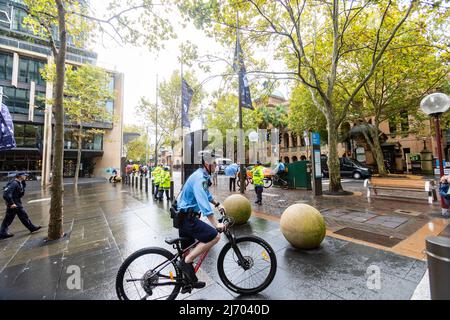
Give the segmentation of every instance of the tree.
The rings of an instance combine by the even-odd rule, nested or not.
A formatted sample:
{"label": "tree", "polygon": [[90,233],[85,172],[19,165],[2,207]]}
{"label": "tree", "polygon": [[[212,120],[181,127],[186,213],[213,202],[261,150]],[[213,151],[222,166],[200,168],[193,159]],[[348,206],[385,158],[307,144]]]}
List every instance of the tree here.
{"label": "tree", "polygon": [[297,85],[292,91],[291,95],[288,118],[288,128],[300,136],[303,136],[305,131],[312,132],[319,132],[324,141],[328,141],[327,122],[325,117],[322,112],[317,112],[317,108],[315,106],[308,89],[301,85]]}
{"label": "tree", "polygon": [[[54,93],[55,139],[53,160],[50,217],[48,232],[48,239],[53,240],[60,239],[63,235],[63,171],[64,149],[64,110],[63,106],[65,77],[66,73],[65,67],[67,47],[67,40],[68,34],[81,35],[85,30],[86,25],[76,16],[68,14],[67,10],[81,6],[78,1],[67,2],[62,0],[24,0],[29,16],[25,19],[25,23],[37,34],[49,40],[56,66]],[[56,38],[54,34],[55,27],[58,30]]]}
{"label": "tree", "polygon": [[[114,116],[107,109],[107,102],[115,98],[109,87],[111,80],[111,75],[102,69],[91,65],[84,65],[75,69],[71,66],[67,66],[66,71],[66,82],[64,91],[65,95],[64,104],[64,110],[68,120],[69,124],[77,127],[75,136],[77,137],[77,158],[74,182],[75,187],[78,185],[78,181],[81,162],[82,148],[82,143],[85,136],[84,130],[86,125],[101,122],[105,123],[112,122]],[[42,73],[45,80],[51,82],[55,81],[55,65],[47,65]],[[90,129],[86,133],[97,134],[101,134],[105,131],[97,129]],[[53,105],[53,100],[47,102]]]}
{"label": "tree", "polygon": [[[216,92],[213,96],[213,107],[207,111],[206,115],[207,121],[207,127],[210,132],[219,131],[223,139],[222,141],[213,141],[211,145],[215,147],[217,151],[223,148],[227,138],[227,131],[229,130],[234,131],[239,130],[239,117],[238,108],[239,104],[237,95],[233,94]],[[257,130],[262,121],[262,117],[261,113],[243,108],[243,129],[245,133],[251,130]],[[237,144],[237,134],[234,137],[234,143]]]}
{"label": "tree", "polygon": [[[343,190],[341,183],[339,157],[337,150],[339,127],[346,117],[350,107],[366,83],[370,80],[387,50],[402,29],[405,22],[420,6],[418,2],[413,0],[406,3],[402,1],[342,0],[323,1],[303,0],[290,1],[252,0],[235,3],[231,1],[209,1],[208,5],[193,0],[183,2],[182,6],[190,17],[196,20],[197,24],[206,24],[216,37],[231,46],[235,42],[236,16],[238,10],[243,37],[252,37],[254,45],[263,45],[275,47],[275,58],[284,58],[288,70],[269,71],[260,72],[273,75],[278,74],[297,81],[307,88],[316,108],[325,116],[327,123],[329,154],[328,166],[330,170],[330,191],[339,192]],[[348,67],[352,65],[351,56],[356,53],[370,60],[370,67],[362,79],[356,83],[351,81],[349,87],[344,80],[348,77]]]}
{"label": "tree", "polygon": [[[181,141],[180,136],[182,115],[181,112],[181,73],[177,70],[173,72],[170,80],[161,83],[158,90],[161,103],[161,107],[159,110],[159,125],[166,137],[173,153],[176,145]],[[201,85],[193,72],[186,72],[183,76],[186,81],[193,90],[194,92],[191,103],[189,112],[189,116],[191,120],[199,115],[200,106],[205,97],[205,93]]]}
{"label": "tree", "polygon": [[[110,36],[113,40],[125,43],[142,44],[152,49],[163,47],[163,41],[175,36],[171,27],[169,19],[161,17],[159,10],[170,10],[150,1],[129,0],[125,2],[117,0],[111,2],[109,9],[111,16],[104,18],[96,16],[89,8],[84,0],[24,0],[28,16],[24,21],[29,30],[41,37],[48,40],[56,65],[56,69],[54,89],[53,109],[55,124],[55,136],[52,175],[50,218],[48,233],[48,240],[56,240],[63,237],[63,172],[64,150],[64,92],[67,45],[68,36],[75,40],[75,46],[84,47],[89,39],[90,31],[96,28],[101,32]],[[155,12],[155,7],[159,9]]]}
{"label": "tree", "polygon": [[[386,50],[384,58],[380,63],[372,78],[364,84],[364,89],[360,97],[359,103],[353,103],[350,108],[349,120],[362,126],[362,132],[375,158],[379,173],[383,175],[387,174],[385,166],[383,153],[380,142],[380,124],[387,121],[393,126],[402,126],[402,134],[414,133],[418,134],[422,131],[426,118],[419,108],[421,99],[426,95],[435,91],[447,83],[449,74],[448,63],[449,51],[448,46],[435,34],[441,30],[447,30],[450,12],[435,10],[429,11],[422,10],[418,15],[413,17],[404,24],[407,31],[397,37],[390,48]],[[360,80],[369,67],[369,62],[356,55],[353,60],[356,66],[355,74]],[[373,125],[369,125],[368,119],[372,120]],[[435,28],[428,27],[431,23]]]}

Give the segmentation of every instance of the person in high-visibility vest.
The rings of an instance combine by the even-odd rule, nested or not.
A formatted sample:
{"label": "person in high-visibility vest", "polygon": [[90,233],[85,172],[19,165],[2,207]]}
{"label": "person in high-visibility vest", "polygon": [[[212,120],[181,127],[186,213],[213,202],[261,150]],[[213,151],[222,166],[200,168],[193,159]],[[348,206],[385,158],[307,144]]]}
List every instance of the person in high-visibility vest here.
{"label": "person in high-visibility vest", "polygon": [[169,193],[171,185],[171,177],[170,170],[168,167],[164,167],[163,171],[161,172],[160,179],[159,193],[158,197],[159,201],[163,201],[164,193],[165,191],[167,201],[171,200],[170,199]]}
{"label": "person in high-visibility vest", "polygon": [[257,200],[254,204],[262,205],[262,196],[264,189],[264,169],[260,162],[258,161],[255,167],[251,170],[253,183],[255,187],[255,191],[257,196]]}
{"label": "person in high-visibility vest", "polygon": [[152,173],[154,185],[155,186],[154,195],[154,199],[157,200],[158,198],[160,183],[161,176],[163,169],[161,164],[160,166],[156,166],[156,167]]}

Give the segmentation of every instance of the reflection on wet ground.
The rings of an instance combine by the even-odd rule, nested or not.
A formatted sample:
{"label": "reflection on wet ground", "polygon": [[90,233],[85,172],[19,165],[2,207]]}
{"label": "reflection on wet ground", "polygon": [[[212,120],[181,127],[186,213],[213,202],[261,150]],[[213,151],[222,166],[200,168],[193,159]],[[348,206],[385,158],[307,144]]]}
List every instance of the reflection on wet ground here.
{"label": "reflection on wet ground", "polygon": [[[169,202],[155,203],[146,193],[123,185],[113,185],[106,183],[82,184],[77,190],[70,186],[66,187],[64,227],[69,236],[61,241],[48,244],[44,243],[45,232],[30,236],[16,220],[13,225],[12,232],[16,234],[14,238],[0,242],[0,299],[116,299],[115,278],[119,267],[123,260],[132,253],[145,247],[157,246],[172,250],[163,240],[168,237],[177,235],[168,214]],[[192,294],[178,297],[185,299],[409,299],[425,273],[426,262],[399,255],[394,253],[328,236],[320,249],[309,251],[294,250],[282,236],[277,219],[264,219],[264,213],[255,214],[247,225],[235,228],[237,235],[254,234],[266,239],[276,251],[278,262],[278,272],[272,285],[258,296],[240,297],[226,290],[218,277],[216,265],[218,255],[224,244],[224,240],[212,251],[202,266],[200,278],[207,282],[207,287]],[[48,225],[49,201],[37,201],[26,205],[33,222]],[[68,285],[74,266],[80,269],[82,278],[82,290],[72,289]],[[34,190],[26,196],[25,202],[48,198],[46,191]],[[381,286],[375,289],[370,286],[370,272],[374,268],[379,271]],[[333,208],[334,199],[326,203],[324,207]],[[366,214],[359,219],[370,218],[370,212]],[[343,215],[353,214],[347,210]],[[397,220],[389,222],[401,223]]]}

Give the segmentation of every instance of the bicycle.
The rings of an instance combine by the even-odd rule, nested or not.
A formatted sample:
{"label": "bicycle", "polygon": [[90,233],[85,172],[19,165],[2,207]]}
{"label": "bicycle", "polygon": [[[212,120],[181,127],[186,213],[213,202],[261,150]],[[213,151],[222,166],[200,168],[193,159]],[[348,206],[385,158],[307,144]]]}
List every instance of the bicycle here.
{"label": "bicycle", "polygon": [[[265,188],[269,188],[273,186],[271,185],[278,183],[282,189],[286,190],[289,189],[289,185],[288,181],[285,180],[280,177],[280,176],[276,174],[269,178],[268,178],[264,179],[264,186]],[[265,180],[267,179],[267,181]]]}
{"label": "bicycle", "polygon": [[[273,184],[272,178],[268,177],[266,177],[262,180],[264,180],[264,188],[269,189]],[[247,177],[246,180],[246,188],[251,184],[253,184],[253,179],[249,177]],[[240,188],[241,183],[239,178],[237,181],[237,186]]]}
{"label": "bicycle", "polygon": [[[183,288],[189,293],[193,292],[192,285],[178,267],[176,263],[200,242],[197,242],[182,251],[181,243],[191,238],[175,238],[164,241],[178,252],[174,254],[165,249],[155,247],[139,250],[126,259],[121,266],[116,277],[116,292],[119,300],[150,300],[149,298],[156,300],[175,300]],[[252,295],[261,292],[271,284],[276,274],[277,264],[276,256],[270,245],[261,238],[254,236],[247,236],[236,238],[231,228],[233,224],[231,218],[225,215],[220,221],[224,223],[225,229],[218,231],[226,235],[228,242],[221,251],[218,258],[217,266],[220,279],[229,290],[242,295]],[[209,253],[205,252],[199,259],[195,267],[196,274]],[[142,261],[139,270],[130,267],[141,258],[151,258],[156,260]],[[142,275],[138,276],[132,275],[134,271]],[[254,250],[249,250],[254,246]]]}

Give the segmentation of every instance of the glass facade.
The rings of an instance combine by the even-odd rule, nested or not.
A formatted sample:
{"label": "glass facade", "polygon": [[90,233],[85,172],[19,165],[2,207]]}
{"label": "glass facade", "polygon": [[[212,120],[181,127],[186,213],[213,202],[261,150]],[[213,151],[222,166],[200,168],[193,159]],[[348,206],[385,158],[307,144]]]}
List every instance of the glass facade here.
{"label": "glass facade", "polygon": [[40,149],[42,141],[43,133],[43,125],[29,124],[14,123],[14,133],[16,142],[18,148],[35,148]]}
{"label": "glass facade", "polygon": [[[28,115],[29,111],[30,90],[11,87],[6,86],[4,89],[4,98],[3,102],[8,106],[11,113]],[[36,91],[35,105],[36,107],[35,111],[35,115],[43,115],[45,108],[45,92]]]}
{"label": "glass facade", "polygon": [[37,60],[23,57],[20,57],[19,64],[19,80],[18,78],[19,83],[29,84],[33,81],[39,86],[45,86],[45,81],[41,75],[41,70],[45,67],[46,63],[42,61]]}
{"label": "glass facade", "polygon": [[[103,134],[93,133],[87,129],[83,129],[83,135],[82,148],[83,150],[98,151],[103,151]],[[65,131],[65,138],[64,136],[65,148],[67,150],[78,150],[78,130],[73,128],[66,128]]]}
{"label": "glass facade", "polygon": [[1,52],[0,53],[0,80],[7,80],[11,81],[12,80],[13,60],[13,55],[9,53]]}

